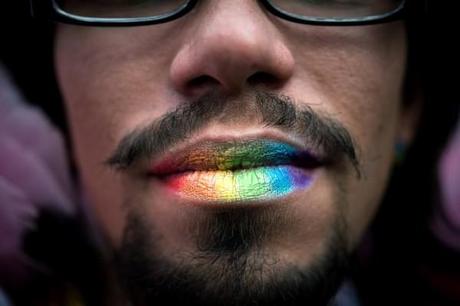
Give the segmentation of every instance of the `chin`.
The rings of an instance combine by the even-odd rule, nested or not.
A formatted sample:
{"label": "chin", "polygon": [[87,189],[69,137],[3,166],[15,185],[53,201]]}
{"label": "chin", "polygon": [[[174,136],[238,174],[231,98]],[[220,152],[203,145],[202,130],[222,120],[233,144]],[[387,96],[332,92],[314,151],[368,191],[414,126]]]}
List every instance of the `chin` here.
{"label": "chin", "polygon": [[[114,264],[120,284],[128,299],[133,301],[134,305],[226,305],[329,305],[348,268],[347,242],[343,216],[338,213],[322,216],[313,208],[308,210],[293,194],[282,201],[225,204],[215,209],[213,203],[184,205],[179,199],[177,203],[160,201],[166,205],[173,205],[174,209],[170,209],[173,220],[166,217],[162,220],[149,213],[155,210],[132,210],[128,213],[123,240],[120,247],[114,250],[115,256]],[[127,207],[137,207],[131,203]],[[310,214],[305,219],[305,211]]]}

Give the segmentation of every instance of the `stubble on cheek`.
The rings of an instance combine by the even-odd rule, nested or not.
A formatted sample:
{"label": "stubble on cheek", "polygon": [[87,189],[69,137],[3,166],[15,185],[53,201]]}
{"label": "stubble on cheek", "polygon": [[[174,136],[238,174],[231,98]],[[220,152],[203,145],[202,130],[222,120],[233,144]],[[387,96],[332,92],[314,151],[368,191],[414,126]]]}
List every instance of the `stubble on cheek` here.
{"label": "stubble on cheek", "polygon": [[106,234],[114,241],[120,241],[124,222],[124,216],[121,207],[122,192],[120,178],[103,164],[106,157],[115,145],[122,130],[123,104],[119,102],[123,99],[118,93],[123,87],[123,81],[115,82],[109,71],[121,65],[112,58],[103,56],[107,54],[104,43],[95,41],[96,35],[91,31],[101,31],[72,26],[59,26],[56,33],[55,50],[55,66],[62,95],[64,99],[72,138],[74,159],[76,163],[86,196],[99,221],[99,225],[103,226]]}
{"label": "stubble on cheek", "polygon": [[298,38],[305,43],[297,45],[298,74],[302,76],[293,82],[295,86],[310,94],[312,104],[345,125],[349,129],[360,149],[358,153],[362,165],[363,175],[362,180],[355,180],[350,177],[343,182],[350,205],[346,212],[347,222],[350,226],[350,241],[353,246],[358,243],[363,232],[375,214],[382,197],[391,169],[394,151],[394,144],[398,136],[400,113],[403,103],[404,80],[406,67],[407,45],[404,26],[400,22],[386,25],[345,29],[331,28],[320,30],[313,35]]}
{"label": "stubble on cheek", "polygon": [[359,82],[364,84],[360,90],[353,92],[349,90],[346,96],[348,103],[341,106],[350,108],[348,120],[349,126],[363,150],[360,154],[363,168],[363,179],[349,186],[350,193],[349,198],[353,208],[348,211],[348,218],[353,226],[350,227],[350,240],[355,244],[359,242],[365,229],[372,220],[378,209],[387,185],[393,165],[395,150],[395,144],[400,136],[401,112],[404,102],[404,88],[406,73],[406,60],[407,52],[406,37],[403,28],[394,25],[392,33],[384,35],[381,45],[375,44],[364,56],[364,60],[355,64],[360,68],[354,73],[361,77],[353,81],[354,85]]}

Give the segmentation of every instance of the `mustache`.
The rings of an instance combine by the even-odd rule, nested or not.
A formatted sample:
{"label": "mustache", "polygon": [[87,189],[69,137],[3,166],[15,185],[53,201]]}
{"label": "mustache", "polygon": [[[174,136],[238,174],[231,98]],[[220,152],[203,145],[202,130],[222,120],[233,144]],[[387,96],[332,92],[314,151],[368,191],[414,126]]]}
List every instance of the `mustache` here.
{"label": "mustache", "polygon": [[261,125],[278,129],[284,132],[297,134],[310,145],[320,149],[330,160],[339,160],[343,157],[350,162],[359,178],[361,177],[361,168],[357,153],[357,145],[348,131],[339,121],[327,115],[318,113],[306,104],[300,106],[296,105],[290,97],[256,90],[252,99],[231,100],[224,98],[216,92],[211,92],[190,103],[183,104],[147,125],[135,129],[123,137],[112,154],[104,163],[108,166],[118,171],[124,171],[140,160],[153,158],[162,154],[169,148],[191,137],[214,121],[221,122],[227,122],[258,119]]}

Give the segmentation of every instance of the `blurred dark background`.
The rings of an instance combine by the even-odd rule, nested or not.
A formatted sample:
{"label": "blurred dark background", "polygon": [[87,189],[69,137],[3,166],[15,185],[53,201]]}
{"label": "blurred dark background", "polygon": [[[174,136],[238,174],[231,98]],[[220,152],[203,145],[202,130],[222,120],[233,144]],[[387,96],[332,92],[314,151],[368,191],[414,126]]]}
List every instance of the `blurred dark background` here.
{"label": "blurred dark background", "polygon": [[54,76],[52,52],[53,48],[53,38],[54,24],[43,20],[39,21],[35,20],[30,17],[28,0],[4,0],[0,2],[0,62],[7,68],[14,79],[21,89],[23,94],[29,102],[38,105],[43,108],[55,124],[62,128],[65,128],[65,119],[63,115],[63,109]]}

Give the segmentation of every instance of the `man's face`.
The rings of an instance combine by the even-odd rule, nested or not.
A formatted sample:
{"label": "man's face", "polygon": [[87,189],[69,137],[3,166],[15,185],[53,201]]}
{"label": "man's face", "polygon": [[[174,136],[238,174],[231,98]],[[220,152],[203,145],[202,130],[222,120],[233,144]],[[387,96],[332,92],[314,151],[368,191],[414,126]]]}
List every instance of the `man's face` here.
{"label": "man's face", "polygon": [[[162,282],[174,280],[172,299],[182,294],[191,302],[242,300],[278,301],[286,288],[298,288],[285,296],[319,302],[331,294],[339,281],[345,255],[355,247],[378,207],[391,169],[395,142],[407,133],[402,97],[406,60],[406,38],[403,22],[353,27],[325,27],[294,24],[271,15],[255,1],[222,1],[202,1],[192,12],[172,22],[144,27],[103,28],[62,25],[58,27],[55,50],[58,78],[66,104],[73,140],[75,157],[87,198],[116,255],[118,268],[132,298],[144,303],[168,291]],[[315,289],[329,282],[331,289],[321,294]]]}

